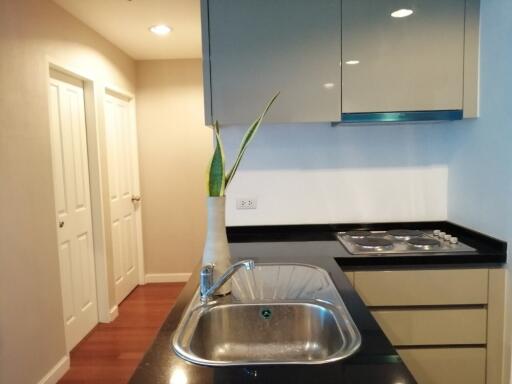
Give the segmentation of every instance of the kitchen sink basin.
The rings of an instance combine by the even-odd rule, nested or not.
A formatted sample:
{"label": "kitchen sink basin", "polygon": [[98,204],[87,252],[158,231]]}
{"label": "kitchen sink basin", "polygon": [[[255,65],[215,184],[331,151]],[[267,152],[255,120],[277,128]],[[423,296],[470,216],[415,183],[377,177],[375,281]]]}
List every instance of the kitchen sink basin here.
{"label": "kitchen sink basin", "polygon": [[173,339],[173,347],[177,354],[186,360],[197,364],[217,366],[231,365],[282,364],[320,364],[339,360],[348,357],[358,349],[361,343],[361,337],[329,275],[323,270],[313,266],[297,264],[256,264],[256,268],[251,271],[241,270],[232,278],[232,294],[201,305],[198,291],[183,316]]}
{"label": "kitchen sink basin", "polygon": [[331,311],[323,306],[310,303],[278,303],[269,305],[249,304],[221,305],[210,308],[201,315],[194,333],[190,342],[190,350],[196,355],[206,360],[215,361],[283,361],[287,360],[312,361],[326,359],[333,355],[343,347],[343,338],[339,332],[335,317]]}

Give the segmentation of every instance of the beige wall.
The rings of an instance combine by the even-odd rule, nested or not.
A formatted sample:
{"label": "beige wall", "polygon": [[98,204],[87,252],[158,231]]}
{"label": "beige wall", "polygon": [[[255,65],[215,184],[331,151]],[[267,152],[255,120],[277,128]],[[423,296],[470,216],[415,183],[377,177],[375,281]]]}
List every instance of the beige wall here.
{"label": "beige wall", "polygon": [[188,60],[137,61],[137,122],[138,128],[141,177],[143,230],[146,274],[159,273],[175,273],[190,272],[201,256],[206,222],[205,198],[206,194],[206,170],[212,148],[211,130],[204,126],[201,61],[197,58]]}
{"label": "beige wall", "polygon": [[63,324],[56,236],[49,128],[47,86],[48,70],[46,55],[104,84],[108,83],[130,91],[134,91],[135,75],[135,63],[122,52],[48,0],[0,0],[0,200],[2,204],[0,221],[0,382],[21,384],[38,382],[66,353]]}

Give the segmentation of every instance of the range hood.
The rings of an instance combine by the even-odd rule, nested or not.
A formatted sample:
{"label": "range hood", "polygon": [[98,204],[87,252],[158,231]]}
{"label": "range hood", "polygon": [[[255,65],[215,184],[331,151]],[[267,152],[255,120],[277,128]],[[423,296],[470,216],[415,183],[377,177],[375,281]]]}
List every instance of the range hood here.
{"label": "range hood", "polygon": [[342,113],[342,117],[341,122],[337,122],[336,124],[353,123],[366,123],[389,122],[439,121],[461,120],[463,117],[463,110],[436,110],[434,111],[415,111],[393,112],[379,112],[357,113]]}

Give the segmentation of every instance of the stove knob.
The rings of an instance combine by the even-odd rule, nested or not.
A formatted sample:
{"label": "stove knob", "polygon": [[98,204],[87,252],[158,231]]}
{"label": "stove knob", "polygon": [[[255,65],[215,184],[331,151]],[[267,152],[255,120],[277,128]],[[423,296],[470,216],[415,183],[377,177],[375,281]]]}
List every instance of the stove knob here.
{"label": "stove knob", "polygon": [[439,235],[441,231],[439,230],[434,230],[433,233],[434,236],[439,236]]}
{"label": "stove knob", "polygon": [[458,243],[458,238],[456,237],[451,237],[449,241],[451,242],[449,243],[456,244]]}
{"label": "stove knob", "polygon": [[445,238],[444,237],[446,233],[444,232],[439,232],[438,236],[441,238]]}
{"label": "stove knob", "polygon": [[453,237],[451,235],[447,234],[444,236],[444,240],[449,241],[451,241],[449,240]]}

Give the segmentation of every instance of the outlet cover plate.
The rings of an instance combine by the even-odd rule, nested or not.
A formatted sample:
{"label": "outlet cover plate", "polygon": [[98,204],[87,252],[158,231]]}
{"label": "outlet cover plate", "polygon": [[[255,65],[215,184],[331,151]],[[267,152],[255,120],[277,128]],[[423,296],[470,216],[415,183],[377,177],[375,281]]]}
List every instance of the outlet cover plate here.
{"label": "outlet cover plate", "polygon": [[256,209],[257,207],[257,199],[255,198],[238,198],[236,201],[236,208],[239,209]]}

